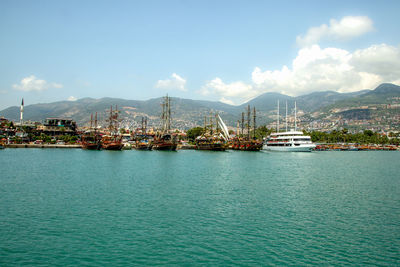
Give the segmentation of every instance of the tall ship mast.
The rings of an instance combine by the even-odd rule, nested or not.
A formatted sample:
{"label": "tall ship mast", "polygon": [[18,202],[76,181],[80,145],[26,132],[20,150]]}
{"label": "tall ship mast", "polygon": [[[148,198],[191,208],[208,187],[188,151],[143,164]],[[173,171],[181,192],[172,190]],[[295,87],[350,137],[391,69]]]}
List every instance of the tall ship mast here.
{"label": "tall ship mast", "polygon": [[103,136],[102,141],[102,148],[106,150],[121,150],[123,146],[122,139],[122,138],[118,131],[119,124],[119,120],[118,118],[119,112],[117,107],[113,110],[112,106],[111,105],[109,117],[107,120],[109,122],[108,131],[107,135]]}
{"label": "tall ship mast", "polygon": [[158,133],[154,140],[152,145],[152,149],[157,150],[162,150],[175,151],[177,147],[176,137],[171,134],[171,101],[170,96],[169,98],[168,95],[163,99],[163,103],[161,104],[162,108],[162,113],[161,117],[162,123],[162,127],[161,132]]}

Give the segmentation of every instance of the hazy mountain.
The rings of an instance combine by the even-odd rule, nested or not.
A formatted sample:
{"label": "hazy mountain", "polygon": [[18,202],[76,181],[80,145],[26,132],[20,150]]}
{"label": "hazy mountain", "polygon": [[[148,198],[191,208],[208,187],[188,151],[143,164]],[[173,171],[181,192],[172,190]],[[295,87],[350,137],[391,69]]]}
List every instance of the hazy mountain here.
{"label": "hazy mountain", "polygon": [[[285,114],[285,102],[288,102],[288,113],[291,114],[296,99],[298,109],[307,112],[322,111],[326,112],[333,108],[357,106],[371,104],[382,104],[391,103],[393,97],[400,97],[400,86],[389,84],[382,84],[374,90],[367,90],[351,93],[339,93],[331,91],[317,92],[297,97],[293,97],[277,93],[265,93],[240,106],[235,106],[213,101],[172,98],[172,107],[173,127],[188,128],[204,124],[204,117],[216,112],[220,114],[224,121],[231,126],[236,126],[236,122],[241,118],[241,113],[246,111],[247,106],[256,107],[258,125],[264,124],[273,120],[276,113],[277,101],[280,101],[281,114]],[[99,122],[104,125],[111,105],[121,110],[122,123],[126,126],[138,125],[143,115],[148,118],[149,126],[158,126],[160,121],[162,97],[143,101],[121,99],[117,98],[103,98],[99,99],[83,98],[76,101],[64,101],[42,104],[27,105],[24,109],[24,120],[41,121],[49,117],[66,117],[74,119],[80,125],[87,124],[90,120],[90,114],[98,111]],[[15,121],[19,121],[19,107],[14,106],[0,111],[0,116]]]}
{"label": "hazy mountain", "polygon": [[393,84],[386,83],[379,85],[376,89],[372,90],[366,90],[361,94],[357,95],[353,95],[352,97],[341,100],[336,101],[332,104],[324,106],[322,110],[326,112],[334,108],[350,108],[363,106],[367,105],[382,104],[391,104],[396,97],[400,97],[400,86],[395,85]]}

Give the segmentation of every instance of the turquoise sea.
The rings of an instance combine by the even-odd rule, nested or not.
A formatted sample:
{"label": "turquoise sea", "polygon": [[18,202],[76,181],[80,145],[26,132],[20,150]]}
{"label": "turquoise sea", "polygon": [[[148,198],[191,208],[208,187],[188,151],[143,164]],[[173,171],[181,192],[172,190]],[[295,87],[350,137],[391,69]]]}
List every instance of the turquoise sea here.
{"label": "turquoise sea", "polygon": [[76,149],[0,149],[0,266],[39,265],[61,266],[70,265],[112,266],[119,265],[215,265],[219,266],[234,265],[252,266],[267,265],[373,265],[400,266],[400,153],[391,151],[290,153],[181,151],[175,152],[151,151],[87,151]]}

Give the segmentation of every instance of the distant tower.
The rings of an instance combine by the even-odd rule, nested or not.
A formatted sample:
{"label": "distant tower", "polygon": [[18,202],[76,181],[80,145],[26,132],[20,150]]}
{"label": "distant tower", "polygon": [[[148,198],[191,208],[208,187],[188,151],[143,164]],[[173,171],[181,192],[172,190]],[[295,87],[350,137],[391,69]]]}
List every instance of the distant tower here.
{"label": "distant tower", "polygon": [[22,127],[23,122],[23,118],[24,106],[24,100],[22,97],[22,100],[20,110],[20,124]]}

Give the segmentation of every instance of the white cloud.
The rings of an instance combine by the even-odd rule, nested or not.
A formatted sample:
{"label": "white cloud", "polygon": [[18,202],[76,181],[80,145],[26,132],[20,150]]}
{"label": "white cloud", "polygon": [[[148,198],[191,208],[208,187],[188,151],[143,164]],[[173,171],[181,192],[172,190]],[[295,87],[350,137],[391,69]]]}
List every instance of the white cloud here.
{"label": "white cloud", "polygon": [[[202,88],[200,92],[203,95],[208,95],[212,94],[217,95],[221,97],[220,101],[226,103],[231,104],[235,104],[233,103],[239,104],[256,96],[257,92],[255,91],[253,86],[240,81],[229,83],[224,83],[221,78],[216,77],[216,78],[206,83]],[[230,99],[226,98],[229,97]]]}
{"label": "white cloud", "polygon": [[214,80],[207,82],[200,92],[204,95],[213,95],[219,97],[221,102],[228,103],[235,103],[240,104],[260,94],[267,92],[277,92],[294,96],[310,93],[316,91],[324,91],[329,90],[341,92],[350,92],[365,89],[373,89],[381,83],[385,82],[397,84],[400,84],[400,47],[390,46],[385,44],[374,45],[365,49],[360,49],[353,52],[337,48],[322,48],[317,45],[306,47],[299,50],[297,55],[293,60],[291,66],[284,66],[280,69],[272,70],[263,70],[259,67],[255,67],[252,73],[252,83],[249,84],[239,81],[231,83],[224,83],[221,78],[215,78]]}
{"label": "white cloud", "polygon": [[364,34],[373,30],[373,21],[366,16],[347,16],[338,21],[331,18],[329,25],[323,24],[317,27],[310,28],[304,36],[297,36],[296,40],[299,45],[304,46],[316,44],[322,39],[345,40],[360,36]]}
{"label": "white cloud", "polygon": [[176,90],[187,91],[186,87],[185,89],[186,81],[186,80],[177,74],[175,73],[174,72],[171,76],[171,79],[161,80],[157,81],[156,85],[154,86],[157,88],[171,90]]}
{"label": "white cloud", "polygon": [[219,101],[226,104],[233,105],[234,105],[234,102],[231,100],[227,99],[223,97],[219,100]]}
{"label": "white cloud", "polygon": [[343,18],[339,21],[332,19],[328,25],[310,28],[305,36],[297,36],[297,42],[302,46],[299,50],[297,55],[289,66],[284,65],[280,69],[264,70],[256,66],[251,74],[252,82],[248,84],[241,81],[226,84],[218,77],[206,83],[200,92],[204,95],[213,95],[219,97],[224,103],[242,103],[260,94],[267,92],[277,92],[289,95],[296,96],[313,92],[330,90],[341,92],[350,92],[365,89],[373,89],[382,82],[400,84],[400,47],[391,46],[386,44],[374,45],[367,48],[354,51],[349,51],[339,48],[330,47],[322,49],[317,43],[324,38],[340,40],[353,38],[373,30],[373,21],[365,16],[353,17],[349,16]]}
{"label": "white cloud", "polygon": [[19,84],[14,84],[13,87],[14,89],[24,91],[42,91],[51,88],[62,88],[63,86],[62,84],[54,83],[49,83],[46,81],[37,78],[33,75],[23,78]]}
{"label": "white cloud", "polygon": [[75,101],[78,99],[76,97],[72,96],[70,96],[70,98],[69,96],[67,100],[70,101]]}
{"label": "white cloud", "polygon": [[267,70],[263,71],[256,66],[252,74],[252,79],[256,87],[266,90],[279,92],[293,95],[297,95],[317,91],[332,90],[342,92],[346,92],[355,91],[363,89],[372,89],[383,82],[387,82],[398,83],[400,72],[400,49],[395,47],[383,44],[378,46],[372,46],[368,48],[357,50],[352,53],[343,49],[333,48],[327,48],[323,49],[316,45],[300,49],[296,58],[293,60],[291,69],[285,66],[280,70]]}

